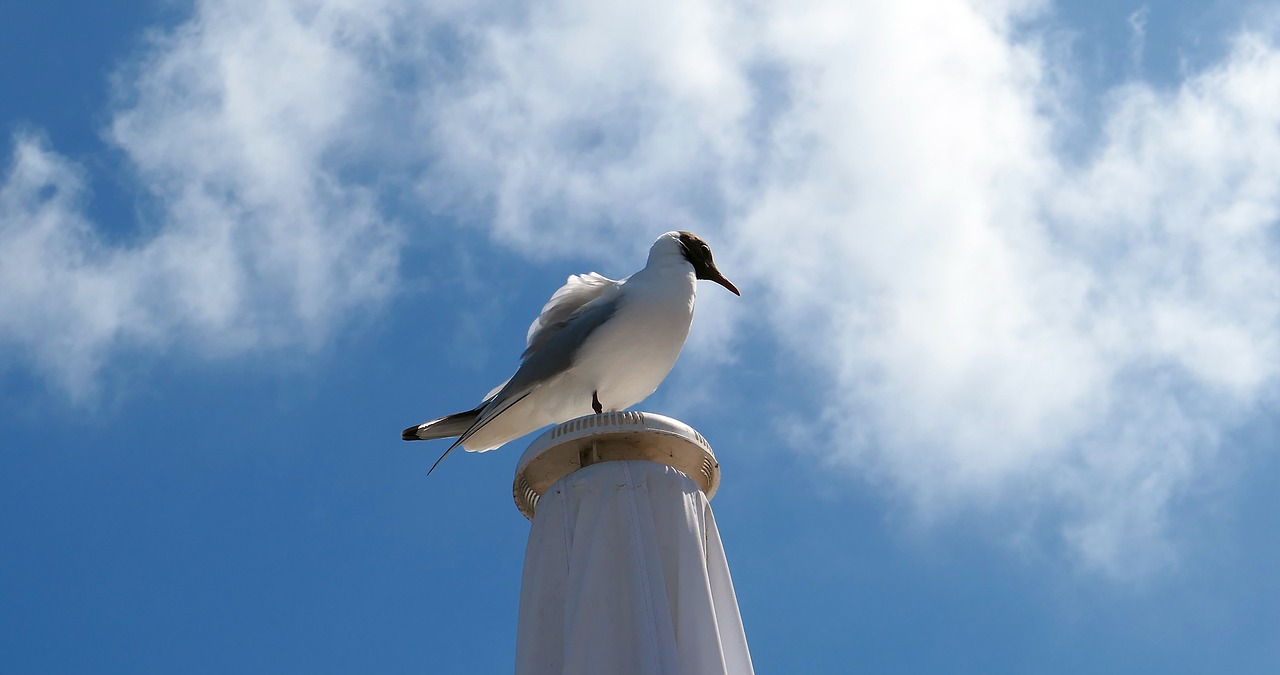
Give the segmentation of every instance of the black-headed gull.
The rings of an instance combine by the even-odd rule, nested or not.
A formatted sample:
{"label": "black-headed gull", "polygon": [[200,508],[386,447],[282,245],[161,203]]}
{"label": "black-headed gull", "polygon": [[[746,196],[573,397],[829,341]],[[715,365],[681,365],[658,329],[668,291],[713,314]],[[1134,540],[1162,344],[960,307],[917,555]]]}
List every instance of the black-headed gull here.
{"label": "black-headed gull", "polygon": [[472,452],[485,452],[546,426],[594,412],[625,410],[651,395],[670,372],[687,337],[692,321],[698,279],[712,280],[739,296],[739,290],[717,270],[709,246],[693,233],[672,231],[661,235],[651,247],[645,268],[617,282],[596,273],[570,276],[564,286],[556,291],[529,328],[521,365],[512,377],[489,393],[477,407],[409,427],[401,434],[406,441],[458,437],[433,465],[431,471],[459,445]]}

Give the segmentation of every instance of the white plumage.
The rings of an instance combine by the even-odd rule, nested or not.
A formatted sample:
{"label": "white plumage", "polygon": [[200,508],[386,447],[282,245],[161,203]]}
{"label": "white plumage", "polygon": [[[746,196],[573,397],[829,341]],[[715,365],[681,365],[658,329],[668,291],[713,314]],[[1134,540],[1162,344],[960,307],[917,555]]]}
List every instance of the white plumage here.
{"label": "white plumage", "polygon": [[475,409],[442,417],[403,430],[405,441],[458,437],[440,459],[460,445],[468,451],[485,452],[541,428],[593,412],[623,410],[640,402],[654,391],[671,370],[688,335],[694,311],[697,279],[713,280],[738,295],[738,290],[716,269],[709,247],[699,238],[688,232],[666,232],[653,243],[645,268],[618,282],[594,273],[570,276],[565,285],[556,291],[529,328],[522,365],[512,377],[491,392]]}

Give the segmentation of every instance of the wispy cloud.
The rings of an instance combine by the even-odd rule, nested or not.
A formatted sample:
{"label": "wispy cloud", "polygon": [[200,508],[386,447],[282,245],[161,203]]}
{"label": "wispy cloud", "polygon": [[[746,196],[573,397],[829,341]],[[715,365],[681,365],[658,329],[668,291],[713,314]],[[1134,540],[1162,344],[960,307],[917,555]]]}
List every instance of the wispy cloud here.
{"label": "wispy cloud", "polygon": [[1150,6],[1144,4],[1128,16],[1127,20],[1130,30],[1129,42],[1131,63],[1135,73],[1139,74],[1143,73],[1143,66],[1147,32],[1147,25],[1151,12]]}
{"label": "wispy cloud", "polygon": [[79,382],[118,342],[193,340],[217,352],[315,340],[350,311],[389,292],[399,228],[379,200],[405,184],[420,206],[478,227],[530,254],[606,252],[677,226],[706,231],[735,271],[762,292],[753,307],[793,360],[819,373],[831,462],[877,479],[927,519],[1012,504],[1074,551],[1085,567],[1131,578],[1174,563],[1170,511],[1195,479],[1232,457],[1224,435],[1273,399],[1280,376],[1277,210],[1280,206],[1280,55],[1270,35],[1242,35],[1226,58],[1169,90],[1133,83],[1096,97],[1108,102],[1095,146],[1063,152],[1055,110],[1071,109],[1050,76],[1074,65],[1038,42],[1047,27],[1035,2],[792,3],[775,7],[726,2],[545,3],[520,9],[468,4],[419,11],[404,3],[203,3],[193,21],[161,39],[126,79],[127,104],[116,112],[112,132],[165,214],[156,234],[135,249],[105,246],[84,218],[79,170],[36,139],[21,137],[2,194],[1,275],[24,280],[23,292],[1,298],[0,336],[33,352],[66,382]]}
{"label": "wispy cloud", "polygon": [[193,19],[169,35],[158,37],[144,59],[127,72],[109,134],[137,172],[147,200],[155,204],[159,223],[140,228],[149,235],[136,247],[104,244],[83,214],[86,196],[78,167],[36,137],[16,136],[12,164],[3,185],[2,274],[6,280],[0,323],[0,339],[29,353],[74,396],[91,393],[98,368],[117,346],[143,344],[162,348],[178,340],[214,355],[293,345],[317,346],[347,313],[387,295],[397,262],[394,252],[400,233],[377,208],[375,191],[346,174],[362,157],[360,145],[390,89],[365,60],[379,54],[382,29],[391,18],[378,11],[366,17],[351,9],[316,7],[306,10],[283,3],[202,3]]}

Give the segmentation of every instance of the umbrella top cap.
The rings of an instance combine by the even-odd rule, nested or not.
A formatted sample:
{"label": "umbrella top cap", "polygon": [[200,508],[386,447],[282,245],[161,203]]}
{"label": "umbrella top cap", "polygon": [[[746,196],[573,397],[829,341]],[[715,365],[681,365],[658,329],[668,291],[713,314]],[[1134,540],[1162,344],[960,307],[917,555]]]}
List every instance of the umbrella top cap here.
{"label": "umbrella top cap", "polygon": [[538,499],[558,480],[592,464],[604,461],[635,460],[658,462],[679,470],[695,481],[710,500],[720,483],[719,465],[709,444],[696,430],[679,420],[652,413],[624,411],[590,415],[567,421],[546,431],[532,442],[517,465],[513,488],[516,505],[527,518],[533,519]]}

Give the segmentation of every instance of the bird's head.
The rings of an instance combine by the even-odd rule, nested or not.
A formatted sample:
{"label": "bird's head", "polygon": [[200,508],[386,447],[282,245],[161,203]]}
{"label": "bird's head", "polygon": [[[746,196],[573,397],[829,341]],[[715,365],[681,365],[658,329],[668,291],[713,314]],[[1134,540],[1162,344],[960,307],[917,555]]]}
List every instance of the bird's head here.
{"label": "bird's head", "polygon": [[663,236],[672,236],[679,245],[684,257],[695,269],[695,278],[709,280],[721,285],[736,295],[741,295],[738,289],[717,269],[710,249],[706,242],[696,235],[686,231],[678,231]]}

